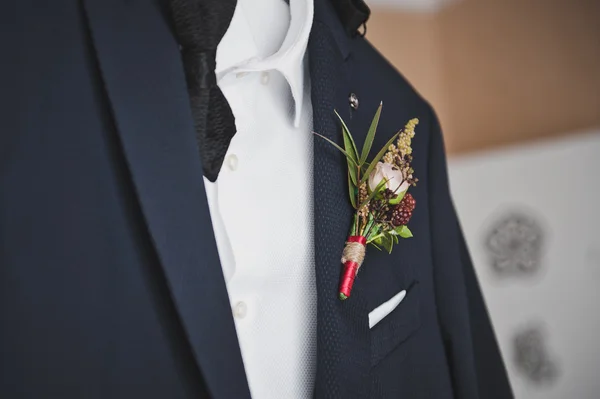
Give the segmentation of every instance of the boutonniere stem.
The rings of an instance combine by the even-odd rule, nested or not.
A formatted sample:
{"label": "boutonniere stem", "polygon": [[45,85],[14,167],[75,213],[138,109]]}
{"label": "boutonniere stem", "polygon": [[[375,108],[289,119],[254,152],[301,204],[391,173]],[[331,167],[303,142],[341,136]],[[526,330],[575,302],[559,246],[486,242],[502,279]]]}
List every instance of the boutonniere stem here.
{"label": "boutonniere stem", "polygon": [[345,155],[348,168],[348,177],[349,199],[355,211],[350,231],[343,250],[341,260],[343,266],[338,295],[342,301],[350,297],[355,278],[366,257],[366,246],[371,245],[378,249],[383,248],[391,253],[394,244],[398,243],[400,238],[409,238],[413,235],[407,225],[416,206],[416,201],[408,191],[409,187],[415,186],[418,180],[413,177],[411,143],[419,119],[411,119],[403,129],[394,134],[377,154],[368,163],[367,161],[375,136],[382,109],[381,103],[376,112],[366,136],[363,146],[359,155],[354,139],[342,118],[335,112],[341,123],[344,146],[340,146],[322,135],[315,134],[327,141]]}

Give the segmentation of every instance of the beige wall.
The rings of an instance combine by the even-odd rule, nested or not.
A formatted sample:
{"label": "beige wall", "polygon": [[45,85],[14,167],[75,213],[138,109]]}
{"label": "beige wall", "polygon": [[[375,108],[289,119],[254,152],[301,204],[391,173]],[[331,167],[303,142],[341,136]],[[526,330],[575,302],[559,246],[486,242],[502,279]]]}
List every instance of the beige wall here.
{"label": "beige wall", "polygon": [[585,127],[600,126],[600,0],[467,0],[449,7],[438,14],[411,14],[374,9],[368,28],[367,38],[406,76],[420,92],[434,104],[444,127],[448,150],[452,153],[464,152],[562,134]]}

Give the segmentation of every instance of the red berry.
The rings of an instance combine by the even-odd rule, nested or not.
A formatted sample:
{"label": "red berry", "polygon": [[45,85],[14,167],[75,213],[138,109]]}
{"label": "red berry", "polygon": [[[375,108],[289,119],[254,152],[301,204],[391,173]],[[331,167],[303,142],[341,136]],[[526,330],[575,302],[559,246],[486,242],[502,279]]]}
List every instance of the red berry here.
{"label": "red berry", "polygon": [[402,205],[411,210],[411,211],[415,209],[416,203],[416,201],[413,196],[409,193],[408,192],[400,203],[400,205]]}
{"label": "red berry", "polygon": [[414,198],[411,194],[406,194],[402,201],[391,210],[390,219],[393,225],[396,226],[407,225],[410,220],[412,216],[412,213],[416,205],[416,202]]}

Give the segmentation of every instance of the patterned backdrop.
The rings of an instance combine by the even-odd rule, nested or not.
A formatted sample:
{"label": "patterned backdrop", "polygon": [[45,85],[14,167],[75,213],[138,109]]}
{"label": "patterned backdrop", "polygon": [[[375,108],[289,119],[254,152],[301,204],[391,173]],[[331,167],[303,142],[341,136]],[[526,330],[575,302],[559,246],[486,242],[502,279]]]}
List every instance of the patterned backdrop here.
{"label": "patterned backdrop", "polygon": [[450,163],[450,177],[454,199],[508,370],[516,397],[520,399],[599,399],[600,395],[600,296],[600,130],[571,135],[566,139],[532,144],[452,159]]}

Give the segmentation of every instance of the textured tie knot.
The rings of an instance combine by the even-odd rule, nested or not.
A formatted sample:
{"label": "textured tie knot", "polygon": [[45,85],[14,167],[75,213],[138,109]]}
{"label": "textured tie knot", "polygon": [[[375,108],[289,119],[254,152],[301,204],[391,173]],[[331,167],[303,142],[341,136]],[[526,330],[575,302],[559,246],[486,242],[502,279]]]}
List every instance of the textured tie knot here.
{"label": "textured tie knot", "polygon": [[181,51],[184,62],[187,66],[192,66],[193,70],[189,72],[196,76],[197,87],[201,89],[209,89],[216,86],[216,75],[215,71],[216,65],[216,50],[201,50],[194,48],[187,48],[183,47]]}

